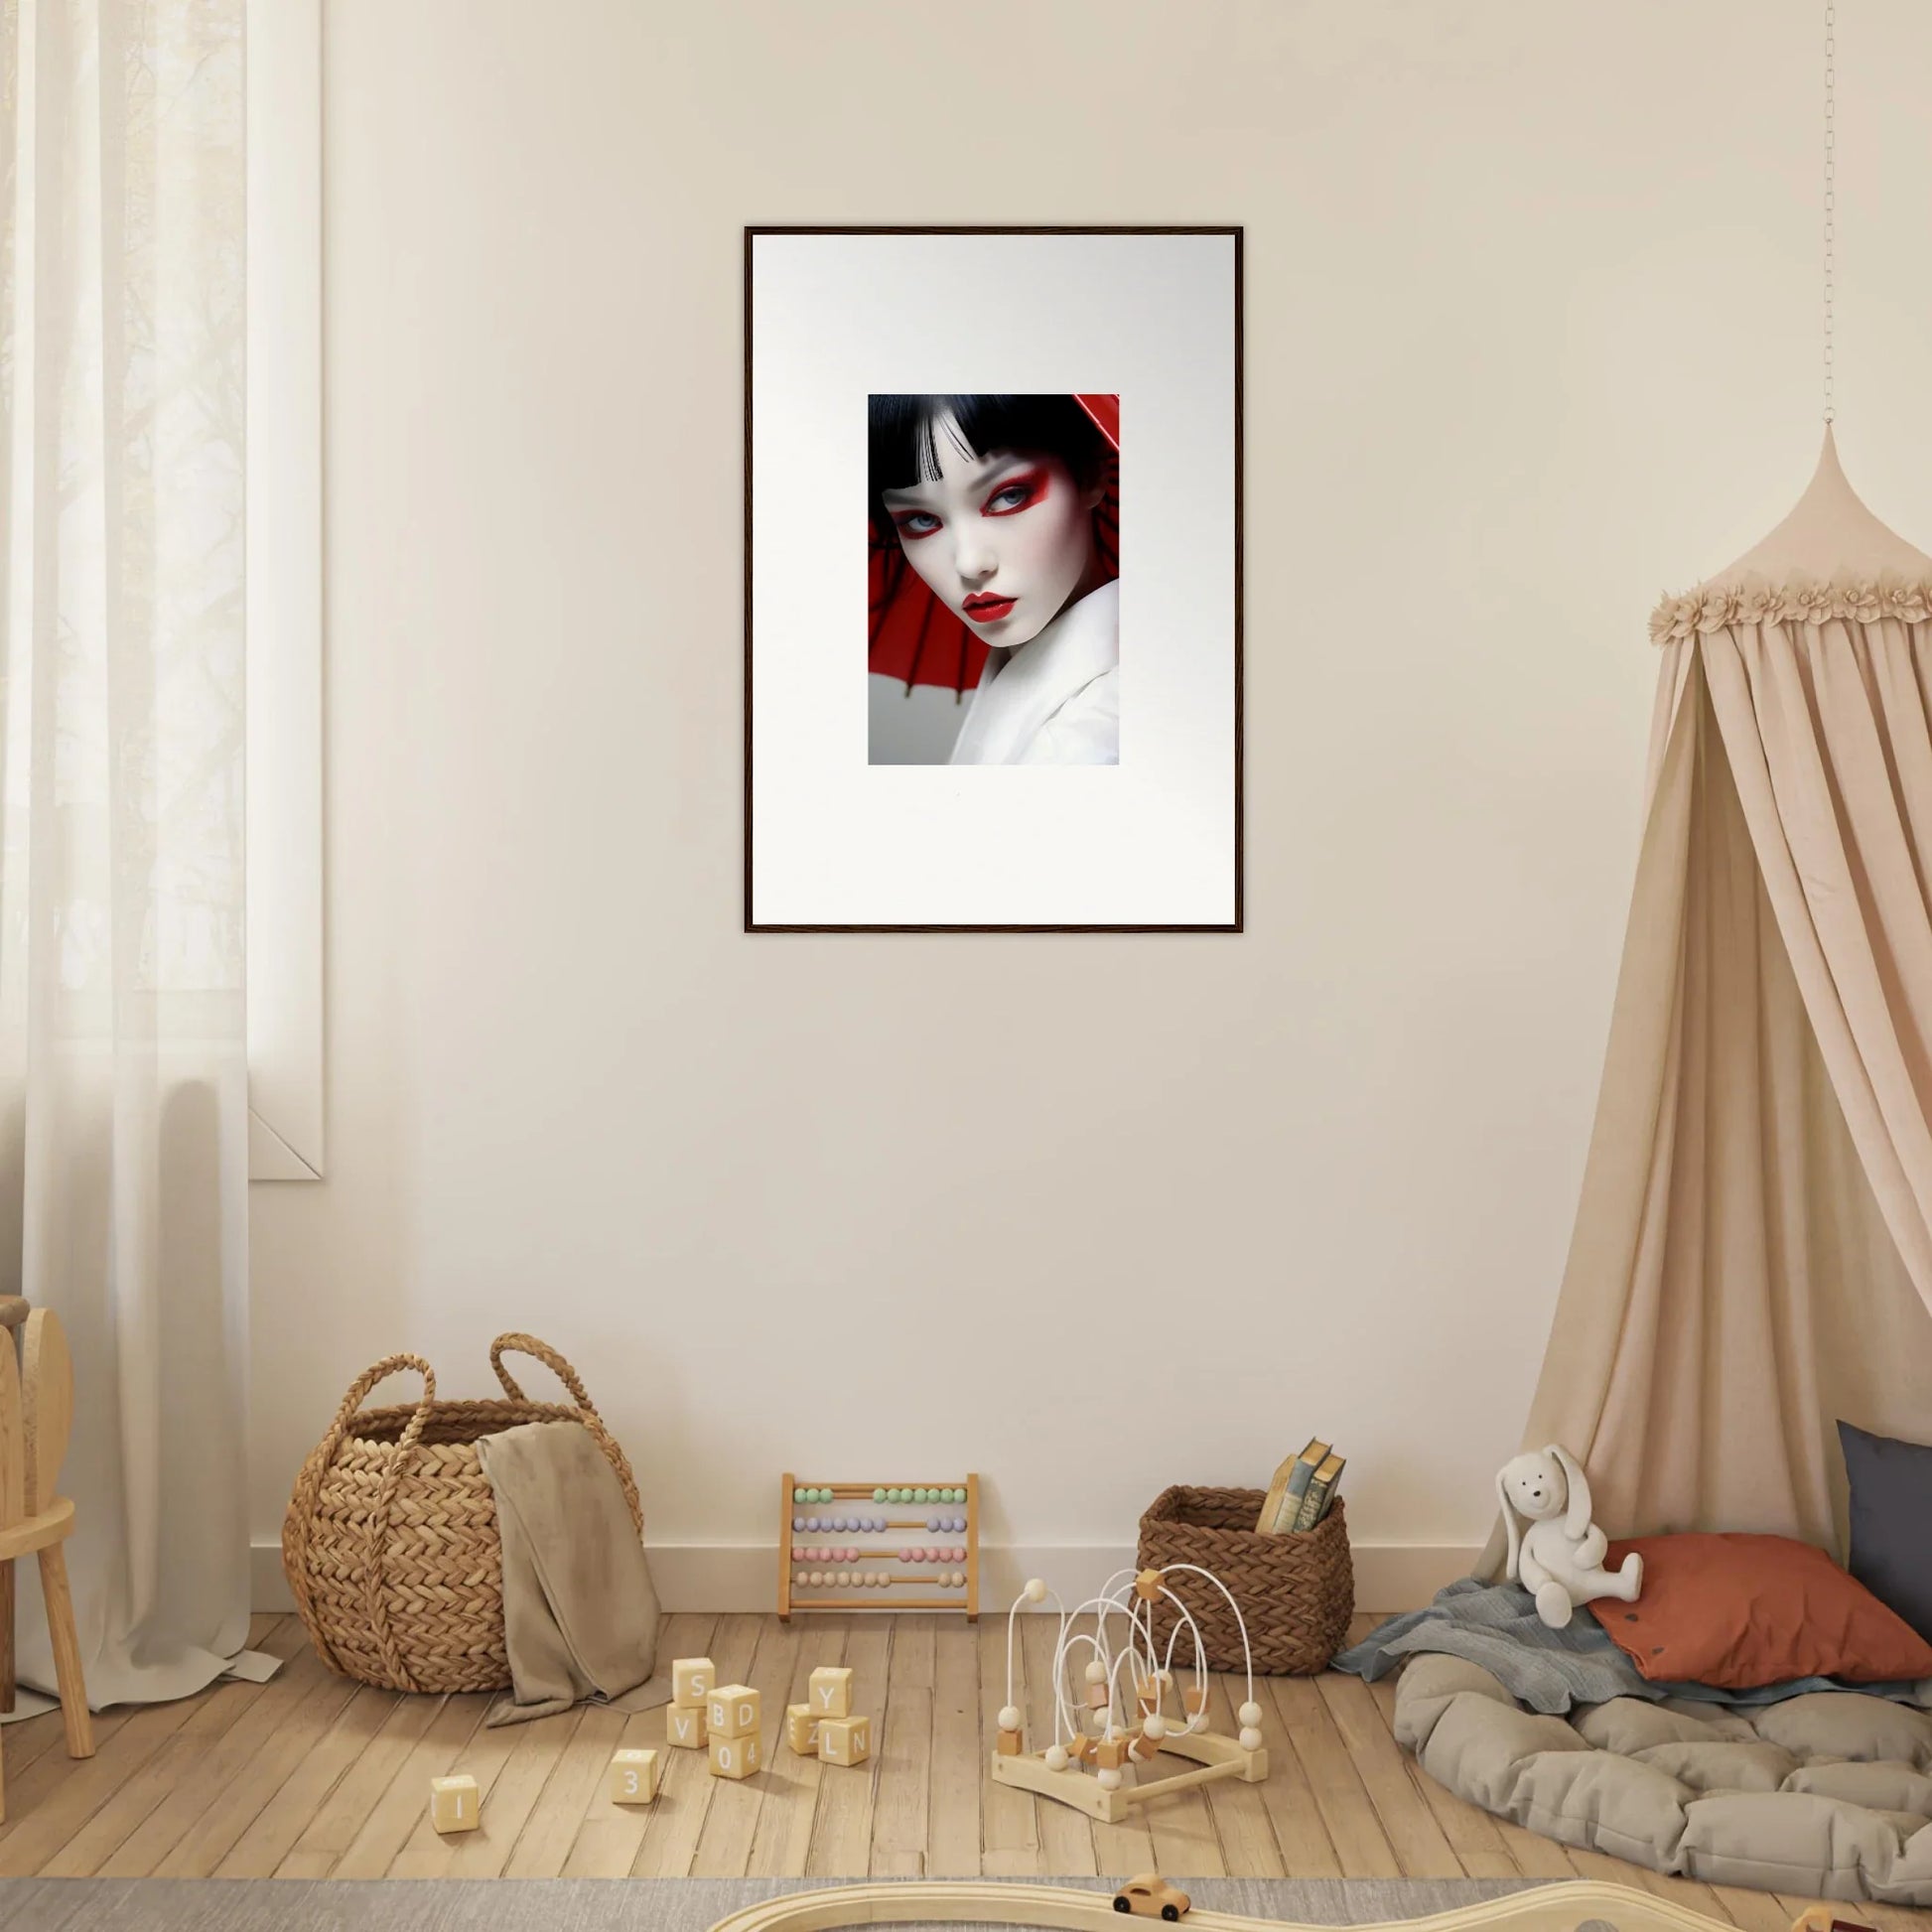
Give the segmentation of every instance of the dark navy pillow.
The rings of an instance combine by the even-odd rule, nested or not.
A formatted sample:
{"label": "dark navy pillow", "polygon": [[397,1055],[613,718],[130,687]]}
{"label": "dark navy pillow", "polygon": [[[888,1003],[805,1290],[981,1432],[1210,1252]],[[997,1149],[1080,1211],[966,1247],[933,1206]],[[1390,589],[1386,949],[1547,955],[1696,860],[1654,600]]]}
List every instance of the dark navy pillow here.
{"label": "dark navy pillow", "polygon": [[1926,1640],[1932,1641],[1932,1447],[1876,1436],[1840,1420],[1838,1427],[1850,1482],[1850,1574]]}

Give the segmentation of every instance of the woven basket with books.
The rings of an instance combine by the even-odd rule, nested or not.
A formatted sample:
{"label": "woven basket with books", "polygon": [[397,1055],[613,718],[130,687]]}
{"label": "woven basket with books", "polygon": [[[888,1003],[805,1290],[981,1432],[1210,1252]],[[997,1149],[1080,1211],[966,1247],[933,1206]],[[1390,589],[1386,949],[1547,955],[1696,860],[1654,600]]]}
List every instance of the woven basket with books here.
{"label": "woven basket with books", "polygon": [[[1142,1569],[1193,1563],[1215,1574],[1236,1598],[1246,1619],[1255,1672],[1268,1675],[1309,1675],[1322,1671],[1345,1641],[1353,1607],[1353,1579],[1343,1502],[1337,1495],[1312,1530],[1264,1535],[1255,1526],[1267,1496],[1261,1489],[1173,1486],[1163,1492],[1141,1519],[1137,1559]],[[1240,1672],[1243,1662],[1240,1626],[1212,1585],[1183,1575],[1168,1580],[1198,1625],[1211,1669]],[[1165,1596],[1152,1605],[1157,1642],[1164,1648],[1179,1618]],[[1184,1635],[1175,1654],[1190,1655],[1191,1646]]]}

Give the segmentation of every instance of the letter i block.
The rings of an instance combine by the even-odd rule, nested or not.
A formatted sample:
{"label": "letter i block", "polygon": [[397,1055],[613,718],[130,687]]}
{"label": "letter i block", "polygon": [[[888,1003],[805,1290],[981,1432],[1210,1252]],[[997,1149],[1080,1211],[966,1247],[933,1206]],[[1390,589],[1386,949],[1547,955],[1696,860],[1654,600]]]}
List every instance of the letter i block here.
{"label": "letter i block", "polygon": [[740,1735],[728,1736],[712,1735],[709,1740],[709,1769],[714,1776],[736,1780],[744,1779],[759,1770],[761,1764],[760,1740],[757,1732],[753,1731]]}
{"label": "letter i block", "polygon": [[809,1704],[796,1704],[786,1706],[785,1726],[787,1744],[794,1753],[807,1756],[816,1756],[818,1749],[818,1722],[814,1719]]}
{"label": "letter i block", "polygon": [[819,1757],[826,1763],[848,1766],[863,1763],[871,1753],[871,1724],[866,1716],[822,1720],[819,1725]]}
{"label": "letter i block", "polygon": [[650,1803],[656,1795],[658,1776],[658,1752],[648,1748],[624,1748],[615,1753],[610,1766],[610,1798],[614,1804],[628,1805]]}
{"label": "letter i block", "polygon": [[705,1749],[707,1738],[706,1713],[703,1707],[689,1708],[672,1705],[666,1709],[666,1745],[680,1748]]}
{"label": "letter i block", "polygon": [[673,1660],[673,1703],[680,1708],[689,1709],[705,1706],[716,1684],[716,1671],[712,1660],[706,1657]]}
{"label": "letter i block", "polygon": [[809,1701],[813,1715],[820,1719],[843,1719],[850,1715],[853,1670],[849,1667],[819,1667],[811,1672],[808,1682]]}
{"label": "letter i block", "polygon": [[431,1801],[431,1822],[436,1832],[444,1835],[475,1830],[481,1823],[481,1803],[479,1786],[474,1776],[462,1774],[435,1778],[430,1781]]}
{"label": "letter i block", "polygon": [[741,1685],[732,1685],[713,1690],[706,1707],[707,1733],[711,1737],[737,1737],[758,1733],[761,1720],[761,1695],[758,1690]]}

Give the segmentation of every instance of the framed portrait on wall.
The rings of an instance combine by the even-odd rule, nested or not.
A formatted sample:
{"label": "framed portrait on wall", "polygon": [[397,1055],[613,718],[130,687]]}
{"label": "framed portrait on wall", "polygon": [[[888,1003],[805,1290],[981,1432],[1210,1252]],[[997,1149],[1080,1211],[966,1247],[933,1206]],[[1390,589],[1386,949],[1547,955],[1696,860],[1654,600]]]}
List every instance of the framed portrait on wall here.
{"label": "framed portrait on wall", "polygon": [[1238,227],[873,228],[747,227],[745,234],[745,922],[747,930],[1240,930],[1242,925],[1241,493],[1242,230]]}

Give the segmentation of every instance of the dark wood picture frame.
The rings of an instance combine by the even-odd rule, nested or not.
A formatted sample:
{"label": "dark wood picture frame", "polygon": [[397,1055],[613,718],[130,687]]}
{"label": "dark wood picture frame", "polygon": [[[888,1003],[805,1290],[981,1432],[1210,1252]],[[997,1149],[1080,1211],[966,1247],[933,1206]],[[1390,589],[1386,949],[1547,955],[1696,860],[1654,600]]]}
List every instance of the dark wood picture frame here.
{"label": "dark wood picture frame", "polygon": [[[1244,493],[1243,259],[1244,229],[1241,224],[899,225],[746,224],[743,247],[744,468],[743,600],[744,659],[743,823],[744,850],[743,928],[746,933],[1127,933],[1175,932],[1238,934],[1245,930],[1244,881],[1243,501]],[[1233,407],[1234,411],[1233,704],[1233,913],[1228,922],[1146,923],[864,923],[757,921],[754,916],[753,798],[754,794],[753,478],[754,243],[760,235],[1056,235],[1226,236],[1233,242]]]}

